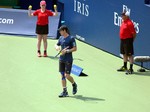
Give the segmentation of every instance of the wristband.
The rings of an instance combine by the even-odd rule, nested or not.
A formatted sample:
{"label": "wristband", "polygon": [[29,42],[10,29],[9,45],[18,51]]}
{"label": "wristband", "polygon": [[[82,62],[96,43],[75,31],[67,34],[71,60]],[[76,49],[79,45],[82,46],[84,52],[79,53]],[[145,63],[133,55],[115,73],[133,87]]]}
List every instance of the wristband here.
{"label": "wristband", "polygon": [[67,48],[66,53],[70,53],[71,51],[72,50],[68,49]]}

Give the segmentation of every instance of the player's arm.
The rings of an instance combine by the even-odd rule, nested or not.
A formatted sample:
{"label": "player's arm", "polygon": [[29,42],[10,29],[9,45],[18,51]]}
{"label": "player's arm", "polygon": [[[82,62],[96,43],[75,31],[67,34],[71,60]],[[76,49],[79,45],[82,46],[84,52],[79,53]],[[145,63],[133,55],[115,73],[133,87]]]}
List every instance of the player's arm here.
{"label": "player's arm", "polygon": [[136,38],[136,33],[134,33],[132,34],[134,39]]}
{"label": "player's arm", "polygon": [[66,53],[74,52],[77,51],[77,47],[75,45],[73,48],[69,49],[66,50]]}
{"label": "player's arm", "polygon": [[61,42],[60,44],[61,36],[58,40],[58,41],[54,46],[54,47],[56,51],[60,51],[61,49],[60,48]]}
{"label": "player's arm", "polygon": [[61,52],[62,55],[69,53],[74,52],[78,49],[77,48],[76,46],[72,47],[74,48],[68,49],[68,47],[64,48]]}
{"label": "player's arm", "polygon": [[57,6],[58,5],[54,5],[54,11],[53,16],[57,16],[58,15]]}
{"label": "player's arm", "polygon": [[74,38],[72,38],[72,46],[74,46],[70,49],[66,48],[62,50],[63,54],[68,53],[74,52],[78,50],[77,49],[76,42]]}
{"label": "player's arm", "polygon": [[136,32],[133,24],[134,23],[128,24],[130,25],[129,30],[131,31],[133,39],[135,40],[136,36]]}
{"label": "player's arm", "polygon": [[31,4],[28,8],[28,16],[33,16],[33,14],[31,10],[32,10],[32,8]]}
{"label": "player's arm", "polygon": [[60,46],[58,44],[54,44],[56,45],[54,46],[56,50],[56,51],[60,51]]}
{"label": "player's arm", "polygon": [[69,52],[73,52],[77,51],[77,45],[75,39],[76,38],[72,38],[72,44],[73,48],[69,50],[71,51]]}
{"label": "player's arm", "polygon": [[134,28],[132,34],[133,40],[135,40],[136,36],[136,32]]}

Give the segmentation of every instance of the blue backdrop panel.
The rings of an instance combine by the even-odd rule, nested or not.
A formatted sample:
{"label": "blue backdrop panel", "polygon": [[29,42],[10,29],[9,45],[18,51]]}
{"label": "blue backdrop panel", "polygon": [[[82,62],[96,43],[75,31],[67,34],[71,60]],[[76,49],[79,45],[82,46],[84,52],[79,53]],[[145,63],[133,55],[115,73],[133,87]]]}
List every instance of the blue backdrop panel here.
{"label": "blue backdrop panel", "polygon": [[[60,1],[64,3],[64,10],[65,14],[64,15],[64,19],[69,27],[73,35],[78,35],[84,38],[85,38],[85,42],[111,53],[119,56],[120,52],[119,48],[120,46],[119,31],[121,20],[120,13],[124,10],[128,10],[130,13],[130,17],[133,21],[135,25],[135,28],[137,32],[137,37],[135,41],[135,56],[140,55],[150,55],[150,37],[149,39],[150,34],[149,29],[150,29],[150,25],[148,24],[150,19],[149,12],[150,14],[150,7],[145,6],[143,0],[113,0],[68,0],[62,0]],[[150,66],[144,65],[145,67],[150,68]]]}
{"label": "blue backdrop panel", "polygon": [[[26,10],[7,9],[0,9],[0,33],[16,34],[25,35],[36,35],[35,32],[36,23],[37,17],[29,17],[28,15],[28,11]],[[49,38],[56,38],[57,36],[57,31],[60,19],[60,14],[59,12],[58,16],[53,17],[49,17]]]}

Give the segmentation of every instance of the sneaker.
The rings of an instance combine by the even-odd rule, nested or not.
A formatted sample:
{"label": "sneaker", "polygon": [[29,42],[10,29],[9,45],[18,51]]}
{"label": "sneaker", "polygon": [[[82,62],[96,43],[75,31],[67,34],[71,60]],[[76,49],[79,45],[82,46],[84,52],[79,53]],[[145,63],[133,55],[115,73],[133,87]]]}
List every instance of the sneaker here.
{"label": "sneaker", "polygon": [[63,91],[59,96],[60,98],[63,97],[69,97],[68,92],[67,91]]}
{"label": "sneaker", "polygon": [[121,68],[116,71],[126,71],[128,69],[123,66]]}
{"label": "sneaker", "polygon": [[41,57],[41,53],[39,51],[37,54],[38,57]]}
{"label": "sneaker", "polygon": [[133,69],[128,69],[130,70],[126,70],[126,75],[131,74],[133,74],[134,70],[133,72]]}
{"label": "sneaker", "polygon": [[43,57],[47,57],[47,52],[44,51]]}
{"label": "sneaker", "polygon": [[73,86],[73,91],[72,92],[74,96],[77,92],[77,84],[75,83],[71,86]]}

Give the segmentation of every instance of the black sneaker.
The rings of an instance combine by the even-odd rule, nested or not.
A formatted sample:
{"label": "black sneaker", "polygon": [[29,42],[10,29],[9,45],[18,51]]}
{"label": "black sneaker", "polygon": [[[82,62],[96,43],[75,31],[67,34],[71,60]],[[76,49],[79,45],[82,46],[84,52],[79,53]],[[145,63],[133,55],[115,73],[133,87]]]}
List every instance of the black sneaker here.
{"label": "black sneaker", "polygon": [[73,91],[72,92],[74,96],[77,92],[77,84],[75,83],[71,86],[73,86]]}
{"label": "black sneaker", "polygon": [[126,70],[126,75],[131,74],[133,74],[134,70],[133,72],[133,69],[128,69],[130,70]]}
{"label": "black sneaker", "polygon": [[69,96],[67,91],[63,91],[59,96],[60,98],[63,97],[68,97]]}
{"label": "black sneaker", "polygon": [[126,71],[128,69],[123,66],[121,68],[116,71]]}

